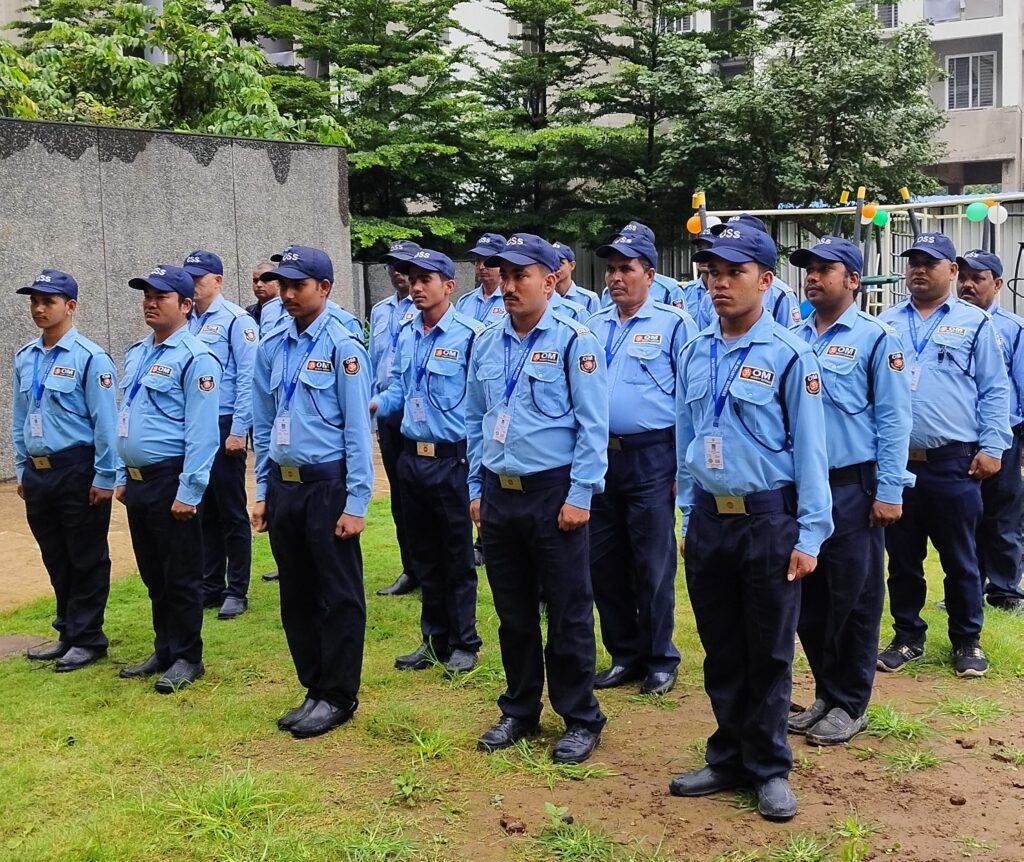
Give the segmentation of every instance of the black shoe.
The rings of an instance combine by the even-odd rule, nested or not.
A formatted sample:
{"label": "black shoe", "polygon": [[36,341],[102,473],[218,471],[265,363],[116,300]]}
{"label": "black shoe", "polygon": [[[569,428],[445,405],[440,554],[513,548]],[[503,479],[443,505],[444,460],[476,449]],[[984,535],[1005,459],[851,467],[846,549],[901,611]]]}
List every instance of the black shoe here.
{"label": "black shoe", "polygon": [[266,573],[261,576],[262,581],[267,582],[279,581],[279,574],[277,570],[270,572]]}
{"label": "black shoe", "polygon": [[421,670],[429,668],[438,662],[438,658],[429,644],[423,641],[418,648],[411,653],[399,656],[395,659],[394,664],[395,668],[401,670]]}
{"label": "black shoe", "polygon": [[606,670],[596,674],[594,681],[594,689],[604,689],[617,687],[642,678],[643,673],[640,668],[633,666],[613,665]]}
{"label": "black shoe", "polygon": [[827,705],[823,699],[816,699],[810,706],[791,715],[788,720],[788,732],[796,734],[804,734],[824,717],[828,711]]}
{"label": "black shoe", "polygon": [[977,677],[985,676],[988,669],[988,661],[977,640],[973,640],[954,645],[953,654],[954,671],[956,676],[960,678]]}
{"label": "black shoe", "polygon": [[769,780],[757,786],[758,808],[758,813],[767,820],[782,821],[789,820],[797,814],[797,800],[786,778],[778,777]]}
{"label": "black shoe", "polygon": [[236,618],[245,612],[248,606],[247,599],[229,596],[225,598],[218,611],[218,619],[225,620]]}
{"label": "black shoe", "polygon": [[392,584],[376,591],[376,594],[381,596],[398,595],[404,595],[412,592],[419,588],[419,583],[411,576],[403,571],[395,580]]}
{"label": "black shoe", "polygon": [[538,722],[528,722],[506,715],[502,715],[498,722],[491,727],[478,739],[477,746],[479,750],[490,752],[509,747],[519,740],[536,732],[538,727]]}
{"label": "black shoe", "polygon": [[673,688],[676,682],[677,675],[676,670],[666,672],[653,672],[648,674],[640,688],[640,693],[662,696],[668,694]]}
{"label": "black shoe", "polygon": [[316,702],[306,715],[291,726],[290,731],[295,738],[302,739],[311,738],[322,735],[346,722],[354,715],[355,706],[345,709],[335,706],[327,701],[321,700]]}
{"label": "black shoe", "polygon": [[26,652],[26,657],[31,660],[42,661],[47,661],[57,659],[65,655],[71,648],[70,644],[61,640],[50,642],[31,648]]}
{"label": "black shoe", "polygon": [[989,599],[990,606],[998,610],[1017,616],[1024,616],[1024,600],[1016,598],[1011,598],[1007,599],[999,599],[995,600]]}
{"label": "black shoe", "polygon": [[453,677],[461,673],[465,673],[473,669],[477,663],[477,657],[476,653],[466,650],[458,649],[454,649],[450,657],[444,666],[444,675],[447,677]]}
{"label": "black shoe", "polygon": [[139,664],[123,667],[119,672],[120,678],[137,678],[152,675],[167,669],[160,665],[155,651],[149,657]]}
{"label": "black shoe", "polygon": [[478,545],[474,545],[474,567],[481,567],[485,565],[485,560],[482,548]]}
{"label": "black shoe", "polygon": [[589,758],[600,741],[600,732],[595,732],[579,725],[568,727],[552,748],[552,762],[557,763],[581,763]]}
{"label": "black shoe", "polygon": [[876,665],[878,670],[886,672],[894,672],[898,671],[909,662],[919,659],[924,653],[924,644],[908,644],[893,640],[883,651],[878,654]]}
{"label": "black shoe", "polygon": [[87,666],[107,655],[107,647],[99,648],[79,647],[75,646],[71,648],[56,662],[55,671],[59,673],[70,672]]}
{"label": "black shoe", "polygon": [[675,776],[671,779],[669,786],[670,794],[674,796],[685,797],[695,797],[704,796],[728,790],[749,786],[751,782],[747,775],[741,771],[719,769],[709,765],[695,770]]}
{"label": "black shoe", "polygon": [[192,663],[183,659],[179,659],[171,665],[155,683],[155,687],[158,692],[164,694],[174,693],[190,685],[204,675],[205,669],[202,662]]}
{"label": "black shoe", "polygon": [[831,710],[812,727],[806,733],[807,742],[812,745],[838,745],[845,744],[867,727],[867,721],[865,716],[851,717],[843,708],[837,707]]}
{"label": "black shoe", "polygon": [[211,596],[203,598],[203,605],[204,609],[210,609],[219,608],[222,604],[224,600],[223,597]]}
{"label": "black shoe", "polygon": [[307,715],[316,706],[319,701],[311,697],[307,696],[303,703],[287,712],[278,719],[277,725],[280,730],[290,730],[293,726]]}

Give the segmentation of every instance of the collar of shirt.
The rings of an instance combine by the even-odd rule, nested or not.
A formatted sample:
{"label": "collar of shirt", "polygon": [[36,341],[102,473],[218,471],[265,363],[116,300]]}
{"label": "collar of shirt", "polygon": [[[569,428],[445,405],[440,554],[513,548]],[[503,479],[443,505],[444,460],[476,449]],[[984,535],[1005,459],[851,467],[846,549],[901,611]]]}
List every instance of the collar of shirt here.
{"label": "collar of shirt", "polygon": [[480,302],[490,302],[496,297],[501,297],[502,293],[500,283],[489,296],[485,296],[483,292],[483,286],[478,284],[475,289],[476,299]]}
{"label": "collar of shirt", "polygon": [[599,313],[606,317],[616,325],[625,325],[631,319],[641,319],[653,317],[654,309],[654,299],[648,292],[648,295],[643,303],[633,315],[624,321],[620,320],[618,306],[613,303],[604,309]]}
{"label": "collar of shirt", "polygon": [[[541,317],[533,329],[546,330],[552,328],[555,324],[552,307],[549,303]],[[503,332],[511,336],[517,341],[521,340],[514,328],[511,315],[506,313],[502,324]]]}
{"label": "collar of shirt", "polygon": [[435,329],[445,333],[454,321],[455,309],[453,304],[449,303],[448,307],[444,314],[431,328],[429,332],[424,333],[422,322],[422,311],[417,311],[410,323],[418,337],[428,337]]}
{"label": "collar of shirt", "polygon": [[[855,301],[841,314],[839,318],[824,331],[830,330],[835,326],[839,326],[847,329],[852,330],[859,315],[856,303]],[[810,314],[801,324],[800,329],[810,329],[816,338],[818,337],[816,322],[816,311]]]}
{"label": "collar of shirt", "polygon": [[187,322],[170,334],[160,345],[154,345],[154,335],[152,332],[142,343],[146,349],[147,353],[155,347],[165,347],[169,349],[178,346],[189,332]]}
{"label": "collar of shirt", "polygon": [[[950,292],[942,304],[931,310],[932,313],[944,308],[948,313],[959,300]],[[912,297],[909,297],[901,303],[900,307],[905,308],[909,307],[920,316],[920,312],[914,303]]]}
{"label": "collar of shirt", "polygon": [[742,335],[729,347],[721,331],[721,317],[716,317],[709,329],[705,331],[704,336],[716,338],[726,346],[726,353],[742,348],[752,343],[771,343],[773,334],[773,317],[763,309],[761,315],[749,330]]}
{"label": "collar of shirt", "polygon": [[330,308],[325,306],[324,310],[300,333],[297,329],[296,321],[293,317],[287,327],[287,337],[293,341],[298,342],[302,337],[311,338],[317,331],[325,315],[330,315]]}
{"label": "collar of shirt", "polygon": [[195,319],[202,320],[218,312],[224,308],[225,300],[222,293],[218,293],[207,308],[205,312],[198,314],[194,309],[192,315]]}
{"label": "collar of shirt", "polygon": [[[65,351],[70,351],[77,337],[77,329],[73,325],[58,341],[51,349],[60,348]],[[46,351],[41,334],[34,343],[33,348],[42,352]]]}

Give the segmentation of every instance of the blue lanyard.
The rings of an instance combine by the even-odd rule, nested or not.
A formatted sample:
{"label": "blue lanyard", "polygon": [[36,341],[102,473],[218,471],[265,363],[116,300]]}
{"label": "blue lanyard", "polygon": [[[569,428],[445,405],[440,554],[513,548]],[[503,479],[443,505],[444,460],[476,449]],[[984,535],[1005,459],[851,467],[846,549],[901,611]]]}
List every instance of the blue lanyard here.
{"label": "blue lanyard", "polygon": [[717,340],[712,337],[710,349],[710,370],[712,394],[714,398],[713,415],[713,426],[717,428],[731,387],[744,361],[752,348],[753,344],[749,344],[741,350],[739,357],[732,367],[720,392],[716,393],[718,389],[718,349]]}
{"label": "blue lanyard", "polygon": [[[298,383],[299,376],[306,362],[330,318],[328,312],[310,341],[291,378],[285,385],[284,396],[282,404],[284,412],[287,412]],[[283,353],[284,365],[283,371],[286,376],[288,367],[289,344],[290,338],[286,335],[284,341]]]}
{"label": "blue lanyard", "polygon": [[504,333],[504,357],[506,381],[505,394],[505,404],[508,404],[517,384],[527,357],[530,351],[540,334],[540,330],[536,329],[531,333],[519,357],[517,364],[510,377],[509,372],[512,340],[508,333]]}
{"label": "blue lanyard", "polygon": [[[415,341],[413,347],[416,365],[415,378],[415,389],[419,391],[424,376],[426,372],[426,366],[430,356],[430,347],[436,339],[437,334],[439,330],[435,324],[430,333],[424,336],[417,332]],[[429,342],[421,361],[419,353],[420,346]]]}
{"label": "blue lanyard", "polygon": [[[837,335],[839,330],[837,326],[833,325],[819,340],[813,343],[812,348],[816,356],[820,356],[822,353]],[[817,337],[816,331],[812,324],[804,328],[804,337],[808,344],[812,344],[812,339]]]}
{"label": "blue lanyard", "polygon": [[149,354],[137,370],[131,387],[126,402],[122,405],[122,409],[127,409],[134,400],[141,385],[142,378],[155,360],[167,349],[167,345],[162,344],[155,347]]}
{"label": "blue lanyard", "polygon": [[481,293],[477,299],[478,307],[478,313],[474,313],[474,318],[479,322],[484,322],[490,308],[494,303],[494,299],[498,294],[496,289],[489,297],[483,297],[482,288]]}
{"label": "blue lanyard", "polygon": [[634,315],[622,329],[621,336],[613,343],[613,339],[617,326],[614,317],[611,319],[609,331],[605,346],[606,366],[610,366],[615,355],[627,337],[631,329],[637,323],[638,319]]}
{"label": "blue lanyard", "polygon": [[934,320],[926,332],[924,338],[919,344],[917,338],[917,328],[915,318],[917,313],[912,304],[908,304],[907,307],[909,330],[912,343],[914,347],[916,355],[920,357],[938,326],[947,314],[948,309],[943,308],[933,313]]}
{"label": "blue lanyard", "polygon": [[45,385],[45,381],[50,374],[55,364],[57,357],[57,348],[55,345],[51,350],[47,365],[41,379],[38,377],[40,352],[35,350],[33,369],[33,379],[32,386],[35,405],[38,410],[40,404],[44,393]]}
{"label": "blue lanyard", "polygon": [[401,330],[401,324],[395,327],[395,323],[401,304],[405,300],[396,300],[395,306],[393,307],[389,318],[388,329],[392,342],[392,350],[395,351]]}

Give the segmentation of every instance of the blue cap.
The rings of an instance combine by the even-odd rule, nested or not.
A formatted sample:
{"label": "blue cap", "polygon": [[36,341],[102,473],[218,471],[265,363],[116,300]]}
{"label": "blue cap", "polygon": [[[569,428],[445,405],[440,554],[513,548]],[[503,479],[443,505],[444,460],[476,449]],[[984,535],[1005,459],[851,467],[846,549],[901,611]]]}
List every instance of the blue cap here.
{"label": "blue cap", "polygon": [[957,257],[956,261],[960,267],[964,267],[979,271],[990,270],[995,278],[1002,277],[1003,267],[1000,258],[995,254],[982,249],[975,249],[967,252],[963,255]]}
{"label": "blue cap", "polygon": [[734,263],[756,262],[774,270],[777,260],[777,250],[774,242],[768,234],[758,229],[732,224],[724,226],[722,231],[718,232],[714,244],[711,248],[698,251],[692,258],[697,262],[705,262],[717,257]]}
{"label": "blue cap", "polygon": [[954,244],[947,235],[937,232],[921,233],[910,247],[899,255],[905,257],[916,251],[923,252],[936,259],[945,259],[954,263],[957,257]]}
{"label": "blue cap", "polygon": [[701,242],[711,244],[713,244],[715,240],[715,235],[711,227],[709,227],[701,230],[695,237],[693,241],[694,243]]}
{"label": "blue cap", "polygon": [[53,269],[44,269],[35,278],[31,285],[17,289],[16,294],[44,293],[49,294],[61,294],[70,299],[78,299],[78,284],[72,276],[64,272]]}
{"label": "blue cap", "polygon": [[658,260],[658,254],[651,238],[653,234],[648,235],[642,232],[635,233],[619,235],[609,244],[598,247],[594,252],[598,257],[607,258],[613,253],[618,253],[629,258],[645,257],[651,265],[656,268]]}
{"label": "blue cap", "polygon": [[653,245],[656,241],[655,233],[650,227],[638,221],[632,220],[625,225],[618,233],[619,236],[634,236],[639,235],[643,236]]}
{"label": "blue cap", "polygon": [[274,270],[264,273],[261,277],[261,281],[275,280],[281,278],[296,280],[302,280],[308,278],[319,280],[325,279],[333,283],[334,277],[332,262],[327,254],[322,250],[303,246],[293,245],[287,247],[278,257],[279,265]]}
{"label": "blue cap", "polygon": [[559,257],[570,262],[575,262],[576,260],[574,252],[572,248],[566,244],[559,242],[552,243],[552,245]]}
{"label": "blue cap", "polygon": [[455,267],[453,261],[443,253],[430,249],[420,249],[408,260],[396,261],[394,265],[396,270],[407,275],[411,267],[415,267],[439,273],[446,280],[455,279]]}
{"label": "blue cap", "polygon": [[191,275],[198,277],[208,274],[214,274],[223,275],[223,265],[221,259],[214,253],[202,250],[196,250],[187,256],[182,267]]}
{"label": "blue cap", "polygon": [[506,244],[506,238],[502,235],[495,233],[484,233],[477,241],[473,248],[468,251],[468,254],[481,256],[486,258],[496,254],[502,251]]}
{"label": "blue cap", "polygon": [[863,272],[863,256],[859,247],[845,238],[827,235],[820,238],[818,242],[808,249],[801,248],[794,251],[789,258],[790,262],[797,267],[806,268],[813,258],[839,262],[843,263],[848,270],[859,274]]}
{"label": "blue cap", "polygon": [[538,236],[527,233],[516,233],[507,240],[501,251],[485,259],[485,265],[489,267],[499,266],[502,261],[506,261],[515,265],[524,266],[532,264],[540,264],[554,273],[560,267],[560,260],[557,252],[547,241]]}
{"label": "blue cap", "polygon": [[763,220],[747,213],[740,213],[742,214],[732,216],[726,221],[708,228],[712,234],[718,235],[728,226],[754,228],[768,234],[767,226]]}
{"label": "blue cap", "polygon": [[413,241],[407,240],[398,240],[391,243],[388,252],[381,257],[381,262],[393,264],[402,261],[407,261],[417,252],[421,250],[421,246]]}
{"label": "blue cap", "polygon": [[194,285],[192,277],[185,269],[177,266],[157,264],[147,277],[138,277],[130,279],[128,283],[129,287],[140,290],[151,288],[161,292],[177,292],[181,298],[194,299]]}

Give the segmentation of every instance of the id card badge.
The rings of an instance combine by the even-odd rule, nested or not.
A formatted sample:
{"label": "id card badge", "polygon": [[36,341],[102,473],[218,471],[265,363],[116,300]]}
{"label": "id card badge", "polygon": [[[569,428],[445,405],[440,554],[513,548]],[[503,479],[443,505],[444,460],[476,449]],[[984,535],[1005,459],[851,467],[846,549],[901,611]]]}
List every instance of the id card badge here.
{"label": "id card badge", "polygon": [[922,369],[920,365],[915,363],[910,366],[910,387],[911,391],[916,391],[919,381]]}
{"label": "id card badge", "polygon": [[719,470],[724,469],[723,440],[721,436],[714,435],[704,436],[704,448],[705,468]]}
{"label": "id card badge", "polygon": [[30,435],[33,437],[43,437],[43,432],[41,414],[37,412],[29,414]]}
{"label": "id card badge", "polygon": [[426,422],[426,414],[424,400],[421,396],[415,396],[410,398],[408,403],[411,417],[414,422]]}
{"label": "id card badge", "polygon": [[496,421],[492,437],[497,442],[504,444],[506,439],[510,423],[510,416],[508,412],[502,410],[499,414]]}
{"label": "id card badge", "polygon": [[274,425],[274,439],[276,445],[290,445],[290,416],[277,416]]}
{"label": "id card badge", "polygon": [[118,415],[117,426],[117,435],[123,438],[128,436],[129,413],[128,410],[121,410]]}

